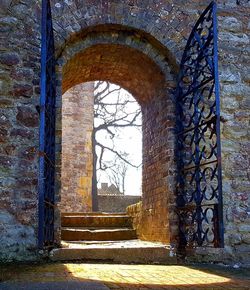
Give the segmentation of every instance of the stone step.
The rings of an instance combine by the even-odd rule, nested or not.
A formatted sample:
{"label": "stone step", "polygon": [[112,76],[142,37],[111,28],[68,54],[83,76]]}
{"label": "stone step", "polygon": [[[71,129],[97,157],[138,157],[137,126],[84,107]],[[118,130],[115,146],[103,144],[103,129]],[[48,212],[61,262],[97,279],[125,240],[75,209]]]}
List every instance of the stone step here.
{"label": "stone step", "polygon": [[134,239],[138,236],[136,236],[136,231],[130,228],[113,228],[115,229],[109,228],[104,229],[96,228],[92,229],[86,228],[75,228],[69,227],[71,228],[62,228],[61,232],[61,236],[62,240],[71,241],[102,241],[121,240],[125,240]]}
{"label": "stone step", "polygon": [[119,227],[117,228],[126,227],[130,227],[132,226],[132,222],[131,217],[124,215],[66,215],[62,216],[61,221],[62,227]]}
{"label": "stone step", "polygon": [[147,264],[149,263],[176,264],[176,257],[171,255],[170,249],[168,246],[158,243],[139,241],[141,240],[133,240],[129,241],[119,241],[101,242],[103,243],[93,241],[89,245],[87,242],[79,243],[63,242],[63,248],[54,249],[50,253],[50,259],[53,261],[72,261],[76,260],[89,261],[106,261],[116,263],[138,263]]}
{"label": "stone step", "polygon": [[124,212],[125,213],[114,213],[98,212],[69,212],[71,213],[67,212],[62,212],[61,214],[62,218],[64,216],[95,216],[93,215],[98,216],[118,216],[116,215],[121,216],[126,216],[128,215]]}

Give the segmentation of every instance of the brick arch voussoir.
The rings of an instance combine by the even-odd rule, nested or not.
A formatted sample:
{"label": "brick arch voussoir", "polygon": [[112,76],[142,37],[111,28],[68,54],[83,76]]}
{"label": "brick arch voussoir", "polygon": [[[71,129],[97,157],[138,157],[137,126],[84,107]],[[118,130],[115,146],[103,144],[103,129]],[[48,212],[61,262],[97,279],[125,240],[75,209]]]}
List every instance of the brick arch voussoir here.
{"label": "brick arch voussoir", "polygon": [[[134,66],[131,65],[131,61],[127,60],[130,65],[130,72],[124,73],[125,76],[128,73],[132,72],[141,66],[141,62],[146,61],[153,72],[154,71],[160,75],[157,80],[152,75],[147,77],[147,80],[152,79],[151,83],[159,87],[162,91],[168,88],[173,88],[175,85],[175,81],[178,70],[178,67],[176,59],[167,48],[160,44],[155,38],[140,31],[126,27],[122,27],[115,25],[103,25],[105,26],[92,27],[86,31],[83,31],[77,35],[72,36],[72,37],[57,56],[58,67],[57,67],[59,83],[61,82],[63,86],[62,91],[58,93],[61,94],[71,87],[63,84],[63,78],[65,81],[65,69],[72,60],[73,58],[79,67],[80,65],[77,56],[83,55],[86,51],[87,57],[95,58],[98,53],[90,55],[88,52],[98,46],[102,46],[107,49],[114,49],[115,46],[124,46],[124,54],[129,54],[138,56],[138,63],[134,62]],[[131,89],[125,81],[121,82],[117,79],[107,78],[103,75],[98,74],[93,78],[83,77],[79,80],[75,82],[72,79],[72,85],[78,84],[82,82],[92,81],[98,78],[116,83],[122,86],[133,94],[137,94],[136,90]],[[80,70],[76,70],[70,74],[73,79],[74,75],[79,79]],[[141,75],[147,75],[147,68],[145,72],[141,70]],[[86,62],[81,64],[88,70]],[[161,86],[159,81],[158,81],[161,77],[162,79]],[[149,82],[144,79],[144,84]],[[110,59],[114,56],[110,55]],[[75,70],[76,65],[73,66]]]}

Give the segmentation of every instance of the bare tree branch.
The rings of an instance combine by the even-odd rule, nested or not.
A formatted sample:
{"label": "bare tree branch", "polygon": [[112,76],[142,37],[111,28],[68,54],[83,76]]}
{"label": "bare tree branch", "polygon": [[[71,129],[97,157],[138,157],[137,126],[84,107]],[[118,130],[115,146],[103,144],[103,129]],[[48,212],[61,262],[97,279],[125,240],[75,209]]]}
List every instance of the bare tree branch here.
{"label": "bare tree branch", "polygon": [[[141,128],[141,111],[138,107],[137,102],[128,94],[121,93],[122,90],[120,86],[111,85],[109,82],[99,81],[95,83],[94,112],[94,117],[95,119],[93,133],[92,132],[93,155],[95,156],[93,164],[93,168],[95,180],[93,180],[95,188],[93,190],[97,191],[97,170],[105,171],[108,176],[111,183],[112,179],[114,184],[124,193],[125,189],[125,178],[128,167],[138,168],[142,165],[135,165],[129,159],[128,153],[117,150],[114,141],[116,136],[118,138],[123,128],[133,127],[136,128]],[[101,141],[97,139],[97,133],[101,131],[101,130],[106,131],[109,137],[109,145],[105,144]],[[109,162],[105,157],[106,151],[112,153],[115,157]]]}
{"label": "bare tree branch", "polygon": [[[113,153],[122,160],[126,163],[135,168],[139,168],[141,165],[142,164],[138,165],[135,165],[123,157],[122,153],[120,153],[112,148],[109,147],[102,144],[97,141],[96,142],[96,146],[99,146],[101,149],[102,150],[104,151],[105,149]],[[103,157],[103,154],[102,155]]]}

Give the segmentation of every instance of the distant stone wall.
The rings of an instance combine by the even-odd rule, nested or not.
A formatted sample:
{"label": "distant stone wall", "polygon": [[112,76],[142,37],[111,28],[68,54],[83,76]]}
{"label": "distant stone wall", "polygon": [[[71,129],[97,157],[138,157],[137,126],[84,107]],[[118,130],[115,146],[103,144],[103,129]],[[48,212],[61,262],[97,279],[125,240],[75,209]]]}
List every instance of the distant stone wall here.
{"label": "distant stone wall", "polygon": [[94,83],[90,82],[75,86],[67,91],[62,97],[62,160],[61,183],[61,197],[60,208],[62,212],[86,212],[92,210],[92,198],[91,194],[92,188],[92,145],[91,136],[93,128],[93,117]]}
{"label": "distant stone wall", "polygon": [[99,195],[98,198],[98,203],[99,211],[104,212],[111,212],[109,213],[116,212],[126,212],[126,208],[130,205],[138,202],[142,199],[141,198],[140,196],[136,196],[120,195],[122,196],[114,195]]}

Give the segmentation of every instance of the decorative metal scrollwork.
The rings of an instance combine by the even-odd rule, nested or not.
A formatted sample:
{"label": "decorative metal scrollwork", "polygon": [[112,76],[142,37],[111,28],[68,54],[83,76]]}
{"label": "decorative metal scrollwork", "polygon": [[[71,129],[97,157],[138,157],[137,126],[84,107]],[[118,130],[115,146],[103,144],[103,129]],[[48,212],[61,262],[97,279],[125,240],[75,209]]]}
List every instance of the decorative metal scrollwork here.
{"label": "decorative metal scrollwork", "polygon": [[50,0],[42,0],[42,36],[41,59],[41,92],[39,114],[40,112],[40,133],[39,176],[39,247],[41,248],[54,246],[54,210],[55,188],[55,130],[56,108],[55,104],[56,100],[56,88],[55,67],[54,44],[53,30],[50,5]]}
{"label": "decorative metal scrollwork", "polygon": [[203,13],[195,25],[188,40],[181,62],[177,88],[176,92],[177,102],[177,158],[178,162],[177,195],[177,211],[179,218],[179,250],[188,247],[206,246],[223,247],[223,242],[222,191],[221,168],[220,129],[220,115],[218,70],[217,41],[216,5],[213,1]]}

